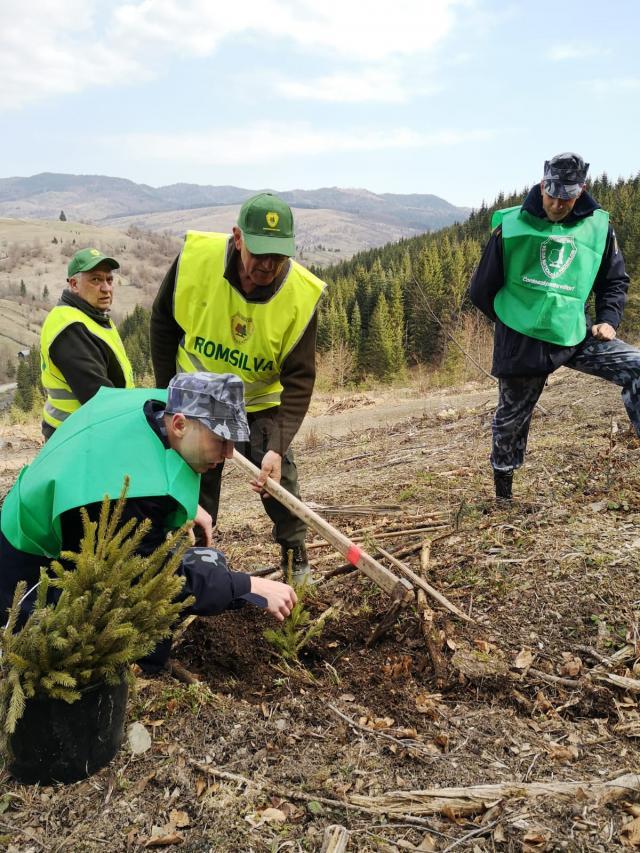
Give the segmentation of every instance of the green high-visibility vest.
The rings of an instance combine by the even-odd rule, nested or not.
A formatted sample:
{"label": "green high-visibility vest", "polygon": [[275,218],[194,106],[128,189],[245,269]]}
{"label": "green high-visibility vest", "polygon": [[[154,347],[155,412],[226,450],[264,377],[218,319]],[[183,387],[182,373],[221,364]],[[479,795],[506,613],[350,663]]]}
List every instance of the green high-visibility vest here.
{"label": "green high-visibility vest", "polygon": [[494,310],[504,324],[530,337],[565,346],[572,346],[582,341],[586,333],[584,307],[592,288],[602,260],[608,234],[609,216],[604,210],[596,209],[593,214],[569,226],[536,217],[518,207],[495,211],[492,221],[493,229],[501,224],[504,268],[504,284],[495,297]]}
{"label": "green high-visibility vest", "polygon": [[41,356],[41,381],[47,395],[43,411],[43,420],[55,428],[59,427],[64,420],[81,405],[61,372],[51,359],[50,348],[57,337],[65,328],[74,323],[82,323],[92,334],[105,342],[113,352],[116,357],[124,375],[126,388],[134,388],[133,371],[120,336],[113,321],[109,320],[109,328],[102,326],[78,308],[71,306],[61,305],[53,308],[46,317],[41,332],[40,344]]}
{"label": "green high-visibility vest", "polygon": [[101,501],[106,494],[111,499],[118,499],[126,474],[131,479],[127,498],[172,496],[179,506],[167,521],[167,529],[175,529],[187,520],[195,517],[198,501],[200,478],[174,449],[167,449],[147,421],[142,407],[149,399],[166,403],[167,390],[154,389],[125,390],[102,387],[99,392],[61,425],[29,466],[25,466],[5,499],[0,519],[2,532],[15,549],[50,558],[59,556],[62,545],[60,517],[65,511]]}
{"label": "green high-visibility vest", "polygon": [[246,408],[249,412],[262,410],[279,405],[282,391],[280,372],[283,361],[300,339],[311,319],[326,284],[293,260],[286,278],[275,294],[266,302],[250,302],[224,278],[228,235],[193,231],[187,233],[179,261],[174,297],[174,317],[185,333],[177,352],[176,369],[183,372],[204,371],[219,373],[230,372],[243,379]]}

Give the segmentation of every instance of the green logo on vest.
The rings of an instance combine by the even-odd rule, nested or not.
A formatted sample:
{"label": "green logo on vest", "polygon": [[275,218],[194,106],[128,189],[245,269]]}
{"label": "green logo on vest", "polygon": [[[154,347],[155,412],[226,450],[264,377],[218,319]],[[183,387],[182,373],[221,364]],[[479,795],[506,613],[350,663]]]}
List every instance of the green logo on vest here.
{"label": "green logo on vest", "polygon": [[235,314],[231,319],[231,331],[233,339],[237,343],[244,343],[250,339],[254,331],[254,324],[252,319],[243,316],[239,314]]}
{"label": "green logo on vest", "polygon": [[569,267],[575,258],[577,253],[577,247],[573,236],[565,236],[551,235],[541,244],[540,251],[540,261],[542,269],[546,276],[551,279],[555,279],[561,276]]}

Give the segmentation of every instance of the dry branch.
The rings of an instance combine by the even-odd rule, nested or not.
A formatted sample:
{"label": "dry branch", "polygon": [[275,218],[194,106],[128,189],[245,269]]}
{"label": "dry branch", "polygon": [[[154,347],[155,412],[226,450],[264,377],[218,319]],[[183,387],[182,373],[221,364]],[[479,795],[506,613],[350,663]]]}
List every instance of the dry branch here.
{"label": "dry branch", "polygon": [[[269,792],[284,799],[299,800],[307,802],[318,802],[332,808],[340,810],[347,810],[376,815],[380,814],[378,810],[346,801],[337,800],[314,794],[309,794],[298,789],[291,789],[272,783],[267,780],[262,781],[255,778],[248,778],[235,773],[220,770],[214,766],[203,764],[190,757],[185,750],[181,749],[187,763],[204,774],[216,778],[234,782]],[[430,822],[422,818],[409,815],[402,815],[392,819],[400,819],[404,822],[417,826],[431,827]]]}
{"label": "dry branch", "polygon": [[628,773],[609,781],[593,780],[574,782],[503,783],[454,788],[429,789],[409,791],[396,791],[373,797],[353,794],[350,798],[351,802],[390,816],[408,812],[419,815],[440,813],[444,811],[464,815],[486,810],[487,806],[505,798],[533,798],[541,796],[572,798],[578,795],[594,799],[605,797],[608,802],[640,793],[640,774]]}
{"label": "dry branch", "polygon": [[332,825],[325,829],[323,840],[323,845],[321,849],[321,853],[343,853],[347,850],[350,834],[346,828],[340,825]]}
{"label": "dry branch", "polygon": [[452,613],[467,622],[473,622],[473,620],[453,604],[443,595],[421,578],[407,565],[399,560],[390,553],[378,545],[378,551],[400,569],[413,584],[419,587],[441,604]]}
{"label": "dry branch", "polygon": [[425,592],[419,587],[416,591],[416,600],[421,629],[434,670],[435,683],[438,690],[442,689],[447,683],[447,665],[445,657],[442,653],[439,633],[434,623],[434,611],[428,606]]}

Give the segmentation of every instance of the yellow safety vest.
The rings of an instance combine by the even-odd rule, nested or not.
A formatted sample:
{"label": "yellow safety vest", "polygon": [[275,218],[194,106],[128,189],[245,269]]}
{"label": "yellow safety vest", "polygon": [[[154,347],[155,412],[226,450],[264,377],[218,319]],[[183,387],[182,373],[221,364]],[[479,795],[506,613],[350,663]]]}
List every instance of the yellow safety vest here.
{"label": "yellow safety vest", "polygon": [[176,353],[176,369],[181,372],[206,371],[217,373],[230,372],[243,379],[247,412],[259,411],[279,405],[282,391],[280,376],[282,363],[300,339],[312,318],[326,284],[292,259],[286,279],[267,302],[250,302],[224,278],[228,239],[228,235],[193,231],[187,233],[179,261],[174,297],[174,318],[185,333]]}
{"label": "yellow safety vest", "polygon": [[51,359],[50,348],[59,334],[71,324],[80,322],[95,336],[104,341],[114,353],[123,372],[126,388],[134,388],[133,371],[117,329],[111,319],[109,328],[103,327],[78,308],[61,305],[53,308],[46,317],[41,332],[40,346],[41,352],[41,380],[47,396],[43,410],[43,420],[56,429],[73,412],[81,405],[61,372]]}

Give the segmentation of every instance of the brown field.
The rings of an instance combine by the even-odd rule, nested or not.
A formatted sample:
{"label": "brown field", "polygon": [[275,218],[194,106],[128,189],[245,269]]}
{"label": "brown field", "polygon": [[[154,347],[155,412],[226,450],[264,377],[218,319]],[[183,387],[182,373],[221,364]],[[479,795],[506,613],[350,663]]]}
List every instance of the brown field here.
{"label": "brown field", "polygon": [[[427,398],[391,391],[317,398],[296,446],[303,497],[324,508],[329,520],[373,553],[379,544],[397,554],[474,621],[464,623],[430,599],[431,615],[409,603],[375,643],[370,640],[390,602],[365,576],[339,570],[345,561],[315,536],[309,536],[316,580],[308,605],[314,618],[331,606],[338,612],[304,654],[301,667],[287,668],[262,636],[269,618],[254,609],[193,621],[175,647],[175,658],[200,678],[202,684],[188,686],[169,676],[139,680],[129,705],[129,722],[140,721],[153,737],[150,750],[134,757],[125,745],[111,765],[92,778],[68,787],[28,788],[0,777],[0,834],[14,851],[138,851],[150,845],[193,851],[321,851],[328,826],[339,823],[349,831],[348,851],[616,851],[638,846],[638,775],[625,777],[625,789],[608,790],[602,783],[638,771],[640,764],[638,569],[640,505],[640,442],[631,435],[616,387],[563,369],[542,397],[544,411],[535,414],[527,463],[516,476],[513,505],[496,506],[487,462],[495,388],[451,389]],[[228,466],[217,542],[237,570],[275,563],[277,555],[261,505],[238,471]],[[36,426],[2,429],[2,483],[5,489],[39,442]],[[504,785],[499,791],[461,792],[447,804],[420,790],[487,784]],[[548,793],[531,796],[530,783],[549,785]],[[368,505],[369,514],[356,515],[345,506]],[[621,648],[628,650],[623,662],[609,661]],[[560,783],[578,783],[567,797]],[[398,507],[374,513],[383,503]],[[431,556],[420,562],[426,542]],[[424,639],[431,617],[430,646]]]}

